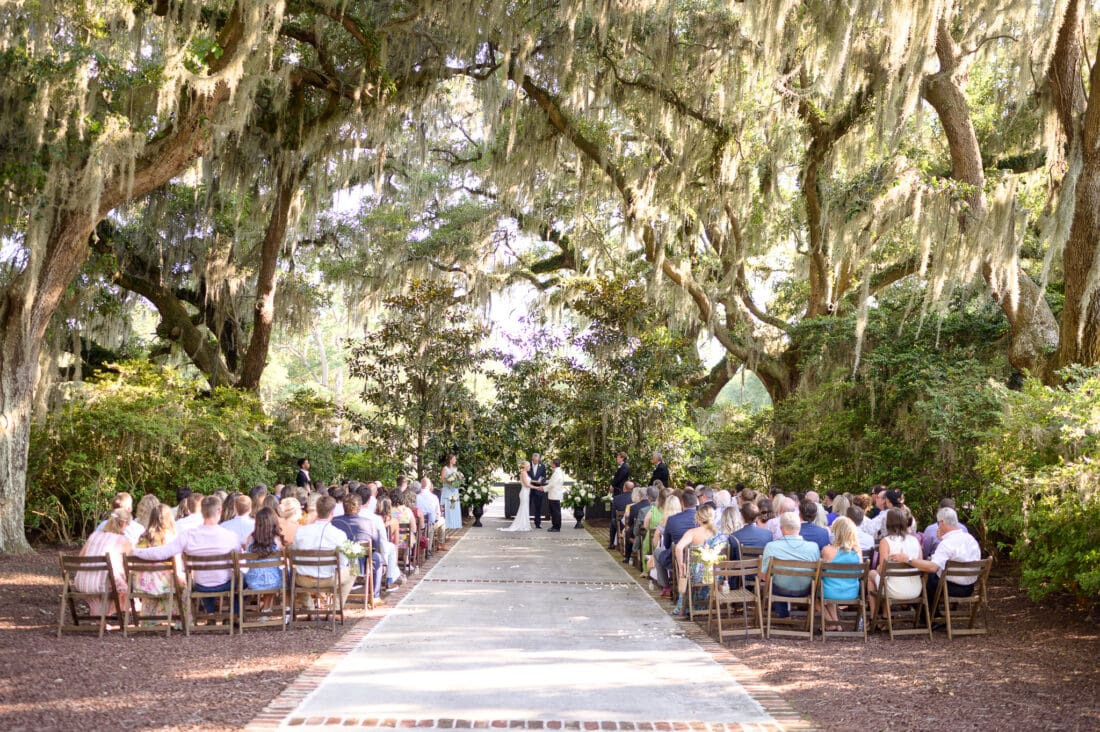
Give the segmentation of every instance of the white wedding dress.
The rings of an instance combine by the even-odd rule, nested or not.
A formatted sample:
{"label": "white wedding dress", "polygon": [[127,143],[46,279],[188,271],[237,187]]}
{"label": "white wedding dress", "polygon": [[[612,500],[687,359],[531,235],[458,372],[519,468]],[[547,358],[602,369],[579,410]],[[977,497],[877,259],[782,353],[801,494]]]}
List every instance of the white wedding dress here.
{"label": "white wedding dress", "polygon": [[520,494],[519,507],[512,523],[509,527],[498,529],[502,531],[531,531],[529,515],[529,499],[531,488],[529,479],[525,471],[520,473],[520,481],[521,487]]}

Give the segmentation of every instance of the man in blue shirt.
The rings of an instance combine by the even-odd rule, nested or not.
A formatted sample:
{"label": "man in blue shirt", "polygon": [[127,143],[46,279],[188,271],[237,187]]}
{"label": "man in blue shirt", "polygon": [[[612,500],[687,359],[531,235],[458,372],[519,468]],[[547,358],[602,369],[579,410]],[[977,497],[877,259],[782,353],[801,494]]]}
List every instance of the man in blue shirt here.
{"label": "man in blue shirt", "polygon": [[698,504],[698,498],[692,493],[685,493],[682,498],[683,510],[679,513],[667,518],[664,536],[664,547],[656,557],[658,583],[662,588],[662,594],[670,590],[670,576],[673,558],[673,551],[681,538],[690,530],[696,526],[695,515]]}
{"label": "man in blue shirt", "polygon": [[829,532],[826,528],[816,525],[815,521],[819,508],[818,504],[811,500],[804,500],[800,505],[799,509],[802,522],[799,533],[803,538],[814,543],[818,546],[819,552],[830,543],[831,539]]}
{"label": "man in blue shirt", "polygon": [[[370,541],[372,545],[372,555],[370,559],[373,569],[373,577],[374,581],[373,594],[374,598],[380,598],[383,580],[386,576],[385,560],[382,553],[383,539],[378,530],[377,525],[360,514],[362,501],[359,495],[353,493],[343,500],[344,514],[331,520],[333,527],[338,528],[346,534],[351,541],[361,542]],[[359,559],[361,571],[365,571],[367,556]]]}
{"label": "man in blue shirt", "polygon": [[741,515],[745,525],[740,529],[733,533],[730,542],[730,557],[734,560],[740,560],[739,546],[763,548],[773,540],[772,533],[757,520],[760,514],[756,505],[750,502],[744,502],[740,509]]}
{"label": "man in blue shirt", "polygon": [[[800,522],[798,514],[788,512],[780,515],[781,537],[769,543],[764,549],[762,557],[762,569],[760,577],[763,587],[767,587],[769,565],[772,559],[816,562],[820,560],[820,550],[816,544],[806,540],[799,534]],[[772,592],[777,596],[804,597],[810,593],[811,577],[776,576]],[[786,618],[789,613],[789,604],[783,603],[777,607],[777,616]]]}

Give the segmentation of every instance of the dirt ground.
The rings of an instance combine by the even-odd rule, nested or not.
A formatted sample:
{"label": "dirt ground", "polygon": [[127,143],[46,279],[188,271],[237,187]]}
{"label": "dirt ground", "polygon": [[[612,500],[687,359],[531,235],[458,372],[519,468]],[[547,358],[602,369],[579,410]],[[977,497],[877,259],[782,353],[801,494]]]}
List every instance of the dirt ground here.
{"label": "dirt ground", "polygon": [[[940,632],[933,640],[873,638],[869,641],[732,641],[731,650],[821,730],[965,730],[1100,730],[1100,629],[1074,608],[1053,603],[1038,606],[1027,599],[1011,576],[996,576],[990,585],[995,632],[988,636],[949,640]],[[326,623],[301,623],[289,632],[264,629],[247,631],[244,636],[145,635],[126,639],[116,632],[107,637],[55,635],[59,593],[56,549],[44,549],[31,556],[0,559],[0,728],[6,731],[68,729],[240,729],[365,613],[358,606],[350,611],[347,625],[333,634]]]}

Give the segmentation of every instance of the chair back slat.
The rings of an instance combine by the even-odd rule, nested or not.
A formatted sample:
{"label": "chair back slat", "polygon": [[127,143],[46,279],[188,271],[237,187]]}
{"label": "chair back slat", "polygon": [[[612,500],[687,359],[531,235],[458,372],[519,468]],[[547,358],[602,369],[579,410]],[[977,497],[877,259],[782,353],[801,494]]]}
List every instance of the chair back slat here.
{"label": "chair back slat", "polygon": [[714,565],[713,571],[715,580],[738,578],[751,578],[760,572],[760,561],[757,559],[749,559],[747,560],[731,560],[719,562]]}

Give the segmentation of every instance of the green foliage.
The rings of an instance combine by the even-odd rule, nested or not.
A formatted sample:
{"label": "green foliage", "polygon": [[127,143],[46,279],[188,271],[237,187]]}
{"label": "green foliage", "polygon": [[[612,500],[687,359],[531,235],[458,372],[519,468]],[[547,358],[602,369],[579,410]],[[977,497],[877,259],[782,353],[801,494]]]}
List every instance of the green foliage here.
{"label": "green foliage", "polygon": [[1068,383],[1062,388],[1047,387],[1029,378],[1020,392],[1002,391],[1005,407],[1003,422],[979,451],[979,469],[987,485],[979,503],[1001,547],[1011,547],[1011,555],[1020,562],[1023,585],[1035,600],[1056,592],[1067,591],[1090,603],[1100,599],[1100,370],[1093,368],[1062,372]]}
{"label": "green foliage", "polygon": [[33,432],[28,460],[27,528],[43,531],[48,538],[68,541],[85,534],[100,519],[114,491],[127,491],[138,497],[149,492],[172,504],[176,486],[187,485],[199,491],[245,489],[258,482],[270,483],[274,477],[268,461],[273,446],[265,432],[270,424],[254,395],[222,389],[207,393],[172,371],[140,362],[121,363],[118,375],[108,374],[101,381],[87,384]]}
{"label": "green foliage", "polygon": [[349,363],[351,375],[365,379],[361,397],[370,411],[360,419],[366,442],[378,453],[399,461],[408,455],[413,456],[416,473],[420,478],[428,473],[431,459],[429,440],[442,431],[454,434],[455,426],[470,422],[471,399],[464,383],[468,374],[476,373],[490,354],[479,347],[486,329],[473,324],[470,308],[450,285],[426,280],[413,280],[404,293],[387,298],[379,327],[352,347]]}

